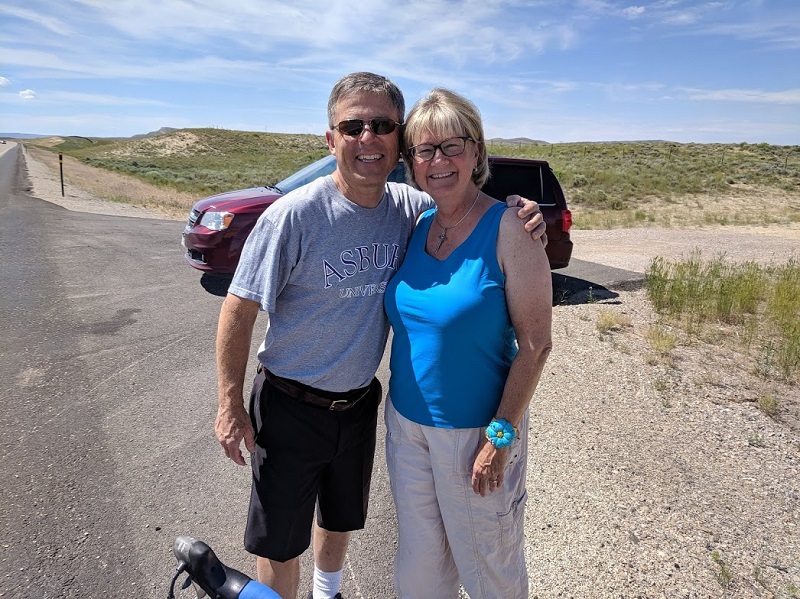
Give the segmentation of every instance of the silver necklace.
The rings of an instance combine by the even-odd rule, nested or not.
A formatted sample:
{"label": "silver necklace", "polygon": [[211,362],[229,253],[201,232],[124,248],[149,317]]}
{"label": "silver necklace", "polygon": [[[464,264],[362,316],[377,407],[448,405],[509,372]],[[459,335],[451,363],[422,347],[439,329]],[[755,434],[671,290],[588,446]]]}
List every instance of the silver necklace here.
{"label": "silver necklace", "polygon": [[481,191],[479,189],[471,206],[469,209],[459,221],[453,225],[446,227],[442,225],[438,218],[438,209],[437,211],[435,219],[437,223],[442,229],[442,233],[438,235],[438,243],[434,251],[434,255],[436,255],[447,238],[447,231],[456,227],[468,216],[476,204]]}

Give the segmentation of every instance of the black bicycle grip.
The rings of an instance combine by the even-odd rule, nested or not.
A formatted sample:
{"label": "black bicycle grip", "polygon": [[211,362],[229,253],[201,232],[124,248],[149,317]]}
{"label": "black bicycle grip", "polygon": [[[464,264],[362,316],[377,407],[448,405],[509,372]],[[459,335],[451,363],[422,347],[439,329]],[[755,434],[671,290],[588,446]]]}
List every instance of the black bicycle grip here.
{"label": "black bicycle grip", "polygon": [[221,562],[214,552],[206,543],[187,536],[176,537],[173,547],[173,551],[178,561],[183,563],[192,580],[210,596],[215,599],[236,599],[244,587],[251,579],[241,572],[227,566]]}

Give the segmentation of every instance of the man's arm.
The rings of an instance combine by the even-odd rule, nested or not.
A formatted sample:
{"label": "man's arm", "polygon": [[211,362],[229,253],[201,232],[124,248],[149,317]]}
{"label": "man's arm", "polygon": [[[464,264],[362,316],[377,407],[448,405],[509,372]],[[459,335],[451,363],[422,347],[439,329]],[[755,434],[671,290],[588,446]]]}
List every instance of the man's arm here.
{"label": "man's arm", "polygon": [[515,194],[507,196],[506,201],[508,207],[519,207],[518,217],[525,220],[524,229],[529,232],[533,240],[540,239],[543,246],[547,246],[546,224],[537,202],[522,197]]}
{"label": "man's arm", "polygon": [[215,433],[227,457],[240,465],[246,465],[240,447],[241,442],[244,438],[246,448],[250,451],[255,449],[254,432],[243,400],[244,382],[255,321],[259,311],[259,303],[228,294],[222,305],[218,325],[216,344],[216,356],[218,376],[218,413],[215,423]]}

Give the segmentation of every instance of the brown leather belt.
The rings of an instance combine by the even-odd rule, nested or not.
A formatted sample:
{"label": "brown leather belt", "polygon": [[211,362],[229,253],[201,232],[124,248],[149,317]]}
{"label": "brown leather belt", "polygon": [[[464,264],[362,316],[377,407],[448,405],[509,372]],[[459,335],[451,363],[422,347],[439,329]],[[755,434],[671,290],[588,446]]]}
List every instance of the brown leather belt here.
{"label": "brown leather belt", "polygon": [[371,384],[362,388],[340,393],[317,390],[301,383],[280,377],[272,373],[262,365],[259,365],[258,370],[271,385],[288,396],[313,406],[332,411],[344,411],[350,409],[370,393]]}

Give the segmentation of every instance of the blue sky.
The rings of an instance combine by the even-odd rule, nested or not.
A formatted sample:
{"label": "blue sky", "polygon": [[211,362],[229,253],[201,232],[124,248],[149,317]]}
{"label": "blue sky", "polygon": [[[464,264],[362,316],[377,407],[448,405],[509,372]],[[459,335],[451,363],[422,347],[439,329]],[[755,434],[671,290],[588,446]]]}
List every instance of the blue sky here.
{"label": "blue sky", "polygon": [[442,85],[468,96],[482,111],[487,137],[525,137],[552,142],[662,139],[679,142],[800,144],[800,0],[639,1],[589,0],[362,0],[358,3],[339,0],[4,0],[0,8],[0,131],[102,137],[129,136],[168,127],[216,127],[241,130],[324,134],[326,102],[332,84],[349,71],[368,70],[388,76],[402,88],[409,108],[426,90]]}

